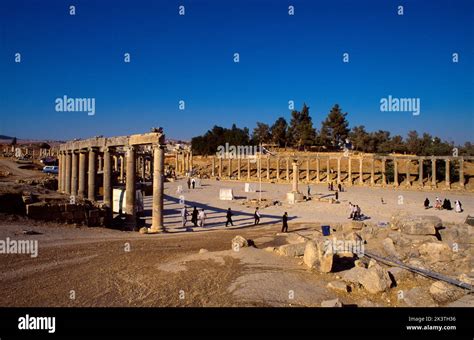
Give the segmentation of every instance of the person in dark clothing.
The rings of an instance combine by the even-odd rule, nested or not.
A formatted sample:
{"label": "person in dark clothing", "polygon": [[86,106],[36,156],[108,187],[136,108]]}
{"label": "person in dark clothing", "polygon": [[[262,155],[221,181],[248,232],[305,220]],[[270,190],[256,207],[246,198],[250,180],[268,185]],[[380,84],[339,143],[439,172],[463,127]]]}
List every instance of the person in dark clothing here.
{"label": "person in dark clothing", "polygon": [[257,207],[254,213],[254,225],[258,225],[260,221],[260,214],[258,210],[260,209]]}
{"label": "person in dark clothing", "polygon": [[338,191],[341,192],[342,192],[342,185],[340,184],[338,184]]}
{"label": "person in dark clothing", "polygon": [[338,191],[335,192],[335,198],[337,202],[338,199]]}
{"label": "person in dark clothing", "polygon": [[225,226],[227,227],[230,222],[231,226],[233,226],[232,215],[233,217],[232,211],[231,213],[231,208],[228,208],[226,216],[226,222]]}
{"label": "person in dark clothing", "polygon": [[451,202],[448,198],[446,204],[446,209],[448,210],[452,210],[452,207]]}
{"label": "person in dark clothing", "polygon": [[287,212],[285,212],[282,218],[282,227],[281,232],[288,232],[288,225],[287,220],[288,222],[288,217]]}
{"label": "person in dark clothing", "polygon": [[187,186],[189,190],[191,187],[191,181],[189,177],[188,177],[187,182]]}
{"label": "person in dark clothing", "polygon": [[445,198],[443,201],[442,208],[447,210],[448,208],[448,200]]}
{"label": "person in dark clothing", "polygon": [[430,205],[430,202],[428,198],[425,198],[424,205],[425,209],[428,209]]}
{"label": "person in dark clothing", "polygon": [[195,227],[199,226],[197,225],[198,219],[198,211],[196,207],[194,205],[194,208],[192,212],[192,216],[191,221],[194,225]]}

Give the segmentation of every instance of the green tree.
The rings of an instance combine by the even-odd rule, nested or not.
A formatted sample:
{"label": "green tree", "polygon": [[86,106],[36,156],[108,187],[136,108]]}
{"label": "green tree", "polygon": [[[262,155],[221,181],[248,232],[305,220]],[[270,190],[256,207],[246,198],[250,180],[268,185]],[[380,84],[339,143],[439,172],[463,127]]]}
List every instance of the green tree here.
{"label": "green tree", "polygon": [[292,111],[292,117],[288,131],[288,133],[292,146],[298,148],[296,149],[306,148],[306,146],[313,145],[315,141],[316,137],[316,131],[313,126],[311,117],[309,113],[309,107],[305,104],[300,112],[295,110]]}
{"label": "green tree", "polygon": [[280,147],[286,147],[288,143],[288,126],[287,122],[283,117],[279,117],[271,127],[271,130],[272,142],[276,144]]}
{"label": "green tree", "polygon": [[269,125],[266,124],[261,122],[257,122],[257,126],[253,129],[252,139],[255,144],[263,143],[267,143],[271,141],[272,137]]}
{"label": "green tree", "polygon": [[338,104],[335,104],[329,113],[326,119],[322,122],[321,133],[321,137],[320,139],[323,144],[328,147],[337,148],[343,143],[348,136],[350,130],[348,129],[349,124],[346,118],[347,113],[343,113]]}

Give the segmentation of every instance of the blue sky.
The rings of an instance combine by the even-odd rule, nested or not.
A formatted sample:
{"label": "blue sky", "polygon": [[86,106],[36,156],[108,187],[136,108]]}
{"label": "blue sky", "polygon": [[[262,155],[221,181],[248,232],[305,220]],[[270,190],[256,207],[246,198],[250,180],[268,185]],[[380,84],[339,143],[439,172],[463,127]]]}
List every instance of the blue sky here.
{"label": "blue sky", "polygon": [[[403,135],[414,129],[460,143],[473,140],[474,120],[474,0],[393,1],[389,0],[280,1],[272,0],[213,1],[209,0],[125,1],[91,0],[47,1],[1,0],[0,8],[0,133],[21,138],[54,139],[84,138],[99,135],[110,136],[146,132],[152,127],[163,126],[168,137],[186,139],[203,133],[214,125],[229,126],[233,123],[252,128],[258,120],[271,124],[280,116],[289,117],[288,101],[293,100],[298,108],[307,102],[316,129],[336,102],[348,113],[349,126],[364,125],[369,131],[382,129]],[[420,98],[422,111],[418,117],[406,112],[380,112],[380,99],[388,96]],[[96,99],[96,114],[90,117],[84,112],[55,112],[55,99],[66,95],[72,98],[92,97]],[[185,5],[186,16],[178,16],[178,5]],[[69,16],[70,4],[76,5],[76,16]],[[295,6],[295,16],[288,16],[288,5]],[[397,15],[397,5],[404,5],[404,16]],[[349,52],[350,63],[342,63],[342,55]],[[131,63],[124,63],[124,53],[131,53]],[[240,53],[240,63],[233,63],[233,53]],[[459,53],[459,63],[452,63],[453,52]],[[21,52],[22,63],[15,63],[14,56]],[[179,100],[185,100],[185,111],[179,110]]]}

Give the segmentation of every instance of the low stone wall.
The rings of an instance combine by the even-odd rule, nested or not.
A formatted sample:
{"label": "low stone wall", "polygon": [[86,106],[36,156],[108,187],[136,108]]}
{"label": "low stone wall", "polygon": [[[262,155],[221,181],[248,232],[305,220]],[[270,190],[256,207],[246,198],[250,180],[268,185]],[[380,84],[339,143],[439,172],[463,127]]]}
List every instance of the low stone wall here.
{"label": "low stone wall", "polygon": [[29,218],[41,220],[56,221],[56,222],[73,224],[72,223],[82,224],[89,226],[103,226],[107,225],[108,219],[107,221],[108,211],[105,209],[88,204],[51,203],[43,202],[38,202],[26,205],[26,214]]}

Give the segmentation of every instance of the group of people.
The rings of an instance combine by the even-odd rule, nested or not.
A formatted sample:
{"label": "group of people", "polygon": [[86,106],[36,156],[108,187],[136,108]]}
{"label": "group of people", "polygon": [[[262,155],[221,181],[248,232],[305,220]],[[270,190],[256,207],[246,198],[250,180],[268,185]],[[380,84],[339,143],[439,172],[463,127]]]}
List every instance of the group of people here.
{"label": "group of people", "polygon": [[196,185],[196,181],[195,178],[192,178],[188,177],[187,180],[187,185],[188,189],[195,189]]}
{"label": "group of people", "polygon": [[[333,181],[329,182],[328,183],[328,190],[331,191],[335,191],[335,186]],[[343,192],[344,190],[344,188],[340,182],[338,185],[337,183],[337,192]]]}
{"label": "group of people", "polygon": [[350,214],[348,218],[349,219],[356,220],[360,220],[362,217],[361,208],[357,205],[350,202],[349,203]]}
{"label": "group of people", "polygon": [[[450,200],[446,198],[442,200],[438,197],[436,197],[435,201],[434,208],[438,210],[453,210],[453,208]],[[463,210],[461,201],[457,200],[454,203],[454,209],[456,213],[461,213]],[[430,202],[428,198],[425,198],[424,204],[424,208],[427,209],[431,208]]]}
{"label": "group of people", "polygon": [[[204,227],[206,218],[207,218],[207,214],[205,213],[204,209],[200,209],[198,212],[198,210],[194,205],[191,215],[191,222],[195,227],[200,226],[200,227]],[[186,206],[184,206],[181,210],[182,227],[185,227],[187,222],[188,212]]]}
{"label": "group of people", "polygon": [[[205,222],[207,215],[203,209],[198,210],[195,205],[191,214],[191,222],[194,227],[205,227]],[[226,219],[225,226],[228,227],[229,225],[234,226],[232,218],[235,215],[229,207],[226,213]],[[186,227],[187,220],[188,214],[187,208],[185,205],[181,210],[181,214],[182,228]],[[282,217],[282,227],[281,232],[288,232],[288,215],[286,211]],[[258,206],[254,212],[254,225],[259,225],[261,216]]]}

